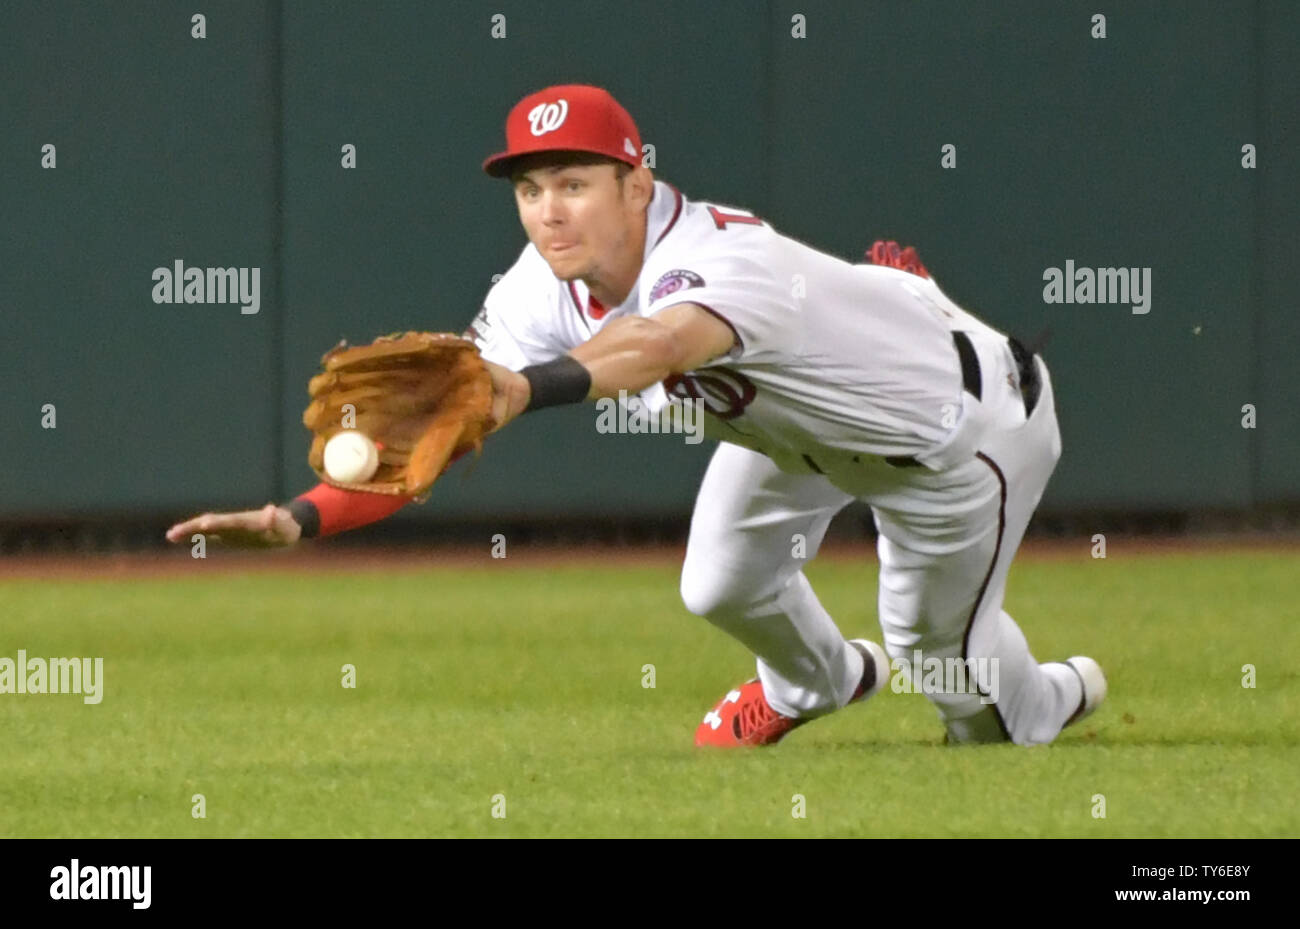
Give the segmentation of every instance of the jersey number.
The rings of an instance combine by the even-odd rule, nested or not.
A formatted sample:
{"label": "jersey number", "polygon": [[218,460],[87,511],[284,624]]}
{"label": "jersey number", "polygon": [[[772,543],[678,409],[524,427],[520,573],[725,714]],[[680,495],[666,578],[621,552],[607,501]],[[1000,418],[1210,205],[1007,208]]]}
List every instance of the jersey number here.
{"label": "jersey number", "polygon": [[708,210],[714,221],[718,230],[725,230],[727,223],[736,223],[762,225],[764,221],[756,216],[744,214],[727,213],[709,205]]}

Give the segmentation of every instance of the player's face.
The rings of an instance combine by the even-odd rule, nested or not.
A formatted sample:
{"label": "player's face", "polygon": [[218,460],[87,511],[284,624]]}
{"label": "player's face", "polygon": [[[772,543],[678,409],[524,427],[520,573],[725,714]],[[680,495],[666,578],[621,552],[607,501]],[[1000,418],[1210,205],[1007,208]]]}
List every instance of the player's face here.
{"label": "player's face", "polygon": [[601,164],[535,168],[516,180],[515,194],[521,220],[530,240],[537,248],[556,276],[562,280],[600,278],[602,269],[617,266],[629,240],[629,221],[636,216],[624,197],[625,185],[619,186],[614,165]]}

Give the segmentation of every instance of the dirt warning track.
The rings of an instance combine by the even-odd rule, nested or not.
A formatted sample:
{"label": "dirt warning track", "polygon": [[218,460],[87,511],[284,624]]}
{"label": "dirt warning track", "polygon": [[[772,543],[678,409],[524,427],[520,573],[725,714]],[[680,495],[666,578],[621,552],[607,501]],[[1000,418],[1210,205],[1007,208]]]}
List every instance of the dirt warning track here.
{"label": "dirt warning track", "polygon": [[[212,545],[204,559],[191,558],[188,548],[130,553],[45,553],[0,557],[0,580],[25,578],[80,579],[205,576],[215,573],[420,571],[478,567],[508,569],[513,566],[596,565],[603,567],[658,565],[680,566],[685,546],[516,546],[509,549],[507,558],[493,558],[490,543],[471,549],[465,546],[356,547],[328,542],[313,542],[291,550],[231,550]],[[1285,552],[1300,556],[1300,536],[1254,535],[1246,536],[1193,536],[1187,537],[1107,536],[1107,558],[1160,557],[1216,552]],[[1089,538],[1028,541],[1016,557],[1026,561],[1065,561],[1091,558],[1092,543]],[[817,558],[824,561],[876,563],[875,547],[869,543],[826,544]]]}

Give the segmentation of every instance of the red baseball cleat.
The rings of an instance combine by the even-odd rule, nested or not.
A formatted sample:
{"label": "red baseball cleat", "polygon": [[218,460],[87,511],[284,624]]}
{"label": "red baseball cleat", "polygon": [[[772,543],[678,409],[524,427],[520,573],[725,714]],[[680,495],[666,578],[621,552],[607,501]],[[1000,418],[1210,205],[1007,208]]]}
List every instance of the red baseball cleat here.
{"label": "red baseball cleat", "polygon": [[764,697],[761,683],[756,679],[751,679],[736,689],[731,690],[714,709],[707,713],[696,731],[695,742],[696,746],[720,746],[725,747],[774,745],[790,731],[809,720],[805,718],[786,717],[771,708]]}
{"label": "red baseball cleat", "polygon": [[[730,747],[771,745],[780,741],[787,733],[816,717],[795,718],[780,714],[770,706],[764,696],[761,683],[755,678],[730,691],[706,716],[696,730],[695,745]],[[859,702],[877,693],[888,678],[889,662],[884,650],[875,643],[860,639],[848,642],[862,653],[865,661],[863,676],[849,703]]]}

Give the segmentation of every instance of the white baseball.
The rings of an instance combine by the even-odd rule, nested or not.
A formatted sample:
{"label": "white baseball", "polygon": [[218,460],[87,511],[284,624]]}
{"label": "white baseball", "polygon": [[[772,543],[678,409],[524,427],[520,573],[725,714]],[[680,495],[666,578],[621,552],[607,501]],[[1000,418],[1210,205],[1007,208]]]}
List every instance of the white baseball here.
{"label": "white baseball", "polygon": [[328,440],[323,450],[324,468],[329,477],[340,482],[363,482],[369,480],[377,471],[379,464],[379,454],[375,443],[366,436],[356,431],[346,430],[336,434]]}

